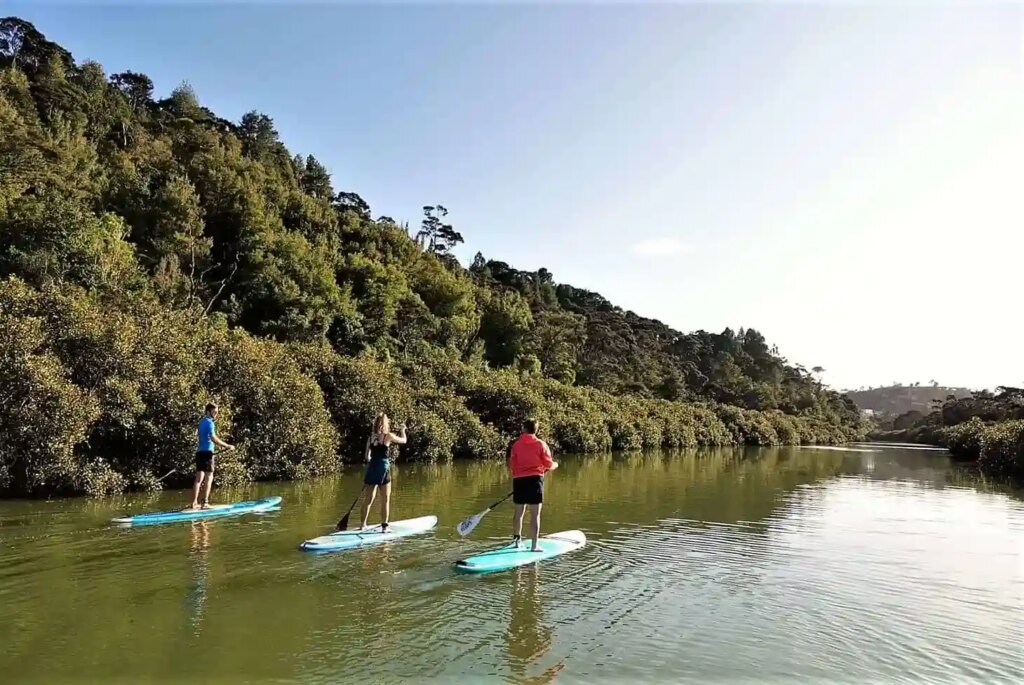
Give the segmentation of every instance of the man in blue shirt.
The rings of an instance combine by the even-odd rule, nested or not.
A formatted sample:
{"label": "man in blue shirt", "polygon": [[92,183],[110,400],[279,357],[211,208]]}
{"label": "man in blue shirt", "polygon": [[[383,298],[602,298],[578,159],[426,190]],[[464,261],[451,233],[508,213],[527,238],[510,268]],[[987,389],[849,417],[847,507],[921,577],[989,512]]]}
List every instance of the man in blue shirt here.
{"label": "man in blue shirt", "polygon": [[[225,450],[234,450],[235,447],[223,441],[216,435],[215,422],[218,412],[217,404],[209,403],[205,409],[205,414],[198,424],[198,444],[196,456],[196,470],[191,509],[209,509],[209,498],[212,487],[214,468],[214,451],[215,445],[221,447]],[[203,495],[201,504],[199,498],[201,490]]]}

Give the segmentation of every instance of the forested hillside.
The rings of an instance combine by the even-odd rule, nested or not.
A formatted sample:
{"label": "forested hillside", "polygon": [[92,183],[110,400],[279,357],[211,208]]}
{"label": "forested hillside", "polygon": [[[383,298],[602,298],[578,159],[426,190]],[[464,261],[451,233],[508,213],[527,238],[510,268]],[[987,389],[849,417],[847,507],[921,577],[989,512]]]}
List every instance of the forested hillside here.
{"label": "forested hillside", "polygon": [[934,382],[928,385],[915,384],[907,385],[896,384],[889,386],[848,391],[847,394],[860,409],[868,409],[880,414],[897,416],[911,412],[927,413],[933,410],[937,403],[943,403],[948,397],[960,398],[971,397],[972,391],[967,388],[941,386]]}
{"label": "forested hillside", "polygon": [[222,403],[222,429],[243,448],[221,464],[224,480],[316,476],[334,471],[346,459],[357,459],[372,415],[384,409],[412,426],[408,458],[495,457],[523,415],[538,415],[556,448],[581,451],[706,444],[846,441],[861,431],[856,406],[786,360],[755,330],[684,333],[618,308],[597,294],[557,283],[549,271],[523,272],[480,255],[465,269],[451,254],[464,237],[448,222],[446,208],[432,204],[412,232],[392,219],[375,215],[357,193],[336,189],[316,157],[291,154],[280,140],[270,117],[254,111],[232,123],[209,111],[186,83],[160,98],[148,76],[130,71],[108,75],[96,62],[80,62],[24,21],[10,17],[0,22],[0,487],[17,492],[112,492],[128,487],[156,487],[154,474],[189,464],[197,415],[209,398]]}

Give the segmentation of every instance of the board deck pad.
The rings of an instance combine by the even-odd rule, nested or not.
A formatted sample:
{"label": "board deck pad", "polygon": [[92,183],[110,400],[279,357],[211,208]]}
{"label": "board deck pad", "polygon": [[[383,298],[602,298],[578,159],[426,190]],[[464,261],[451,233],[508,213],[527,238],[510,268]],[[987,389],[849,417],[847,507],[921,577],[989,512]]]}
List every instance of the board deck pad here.
{"label": "board deck pad", "polygon": [[188,509],[149,513],[112,519],[114,524],[137,526],[196,520],[267,511],[277,508],[283,499],[279,496],[274,496],[256,500],[246,501],[227,504],[213,505],[207,509]]}
{"label": "board deck pad", "polygon": [[455,561],[455,570],[465,573],[486,573],[507,570],[547,559],[582,548],[586,543],[586,536],[580,530],[570,530],[539,537],[540,552],[529,551],[532,543],[525,539],[518,547],[513,543],[500,548]]}
{"label": "board deck pad", "polygon": [[417,518],[390,522],[386,533],[382,533],[380,525],[369,527],[363,530],[352,530],[337,532],[304,541],[300,545],[301,550],[315,552],[324,552],[337,551],[386,542],[408,536],[426,532],[435,527],[437,523],[437,516],[430,515]]}

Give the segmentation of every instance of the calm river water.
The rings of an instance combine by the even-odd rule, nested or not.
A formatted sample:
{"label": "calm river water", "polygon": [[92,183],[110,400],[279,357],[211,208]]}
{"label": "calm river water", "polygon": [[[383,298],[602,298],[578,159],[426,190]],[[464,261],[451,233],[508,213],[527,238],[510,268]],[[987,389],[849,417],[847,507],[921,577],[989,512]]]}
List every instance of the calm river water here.
{"label": "calm river water", "polygon": [[115,514],[178,506],[187,498],[181,491],[111,500],[0,501],[0,673],[4,682],[275,682],[332,683],[416,681],[607,682],[1024,682],[1024,503],[1019,494],[983,487],[956,473],[941,452],[865,446],[857,450],[805,448],[570,458],[550,479],[543,523],[546,533],[579,527],[589,536],[588,547],[532,568],[480,577],[455,575],[450,564],[462,555],[503,543],[509,534],[509,505],[494,510],[468,539],[458,538],[453,525],[508,492],[501,464],[399,465],[392,519],[435,513],[441,521],[437,531],[384,546],[315,557],[297,550],[302,539],[325,533],[351,501],[361,479],[355,471],[335,480],[296,484],[265,484],[215,495],[222,500],[279,494],[285,499],[279,512],[206,522],[117,530],[106,523]]}

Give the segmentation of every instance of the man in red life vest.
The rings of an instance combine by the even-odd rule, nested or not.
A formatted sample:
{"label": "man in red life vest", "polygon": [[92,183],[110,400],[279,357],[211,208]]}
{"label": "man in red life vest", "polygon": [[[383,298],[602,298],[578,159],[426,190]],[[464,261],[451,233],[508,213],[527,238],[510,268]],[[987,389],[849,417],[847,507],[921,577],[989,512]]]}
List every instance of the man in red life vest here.
{"label": "man in red life vest", "polygon": [[547,444],[537,437],[538,422],[534,419],[529,419],[524,422],[521,435],[508,449],[508,461],[513,481],[513,500],[515,507],[513,522],[513,540],[517,547],[521,544],[523,519],[526,507],[529,506],[531,511],[531,534],[532,544],[531,551],[541,551],[538,544],[543,493],[544,475],[547,471],[556,469],[559,465],[552,460],[551,451]]}

